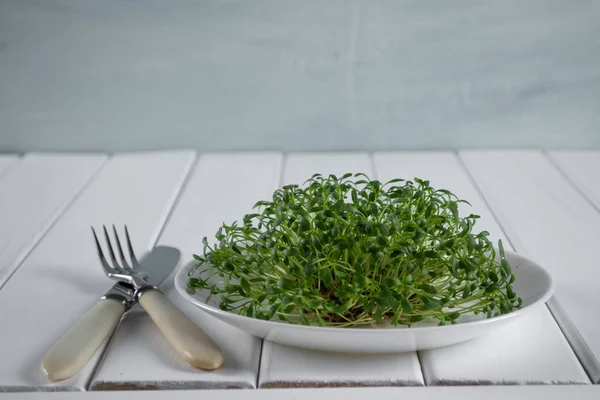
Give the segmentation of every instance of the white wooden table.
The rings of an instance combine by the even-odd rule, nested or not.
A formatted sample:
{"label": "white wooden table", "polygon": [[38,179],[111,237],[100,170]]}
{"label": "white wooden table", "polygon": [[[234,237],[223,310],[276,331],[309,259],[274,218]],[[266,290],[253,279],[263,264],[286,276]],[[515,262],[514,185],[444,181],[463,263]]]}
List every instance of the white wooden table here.
{"label": "white wooden table", "polygon": [[[50,399],[55,398],[169,398],[176,389],[180,399],[195,398],[201,392],[213,399],[270,399],[274,398],[355,399],[376,396],[383,399],[409,396],[414,399],[453,398],[469,399],[537,398],[600,398],[600,256],[600,151],[498,151],[280,154],[275,152],[204,154],[182,150],[163,152],[115,154],[48,154],[0,155],[0,390],[2,398]],[[212,235],[223,221],[231,221],[250,211],[251,205],[285,183],[301,182],[314,173],[364,172],[380,179],[422,177],[471,201],[474,212],[482,216],[478,224],[512,248],[535,259],[550,271],[558,284],[555,296],[536,312],[494,334],[461,345],[418,353],[360,356],[303,351],[261,341],[209,317],[181,300],[168,279],[162,286],[169,298],[206,330],[223,349],[226,360],[222,369],[207,373],[187,366],[172,350],[147,315],[136,310],[126,315],[114,333],[79,375],[64,382],[49,384],[38,365],[45,351],[94,304],[112,283],[104,277],[97,261],[89,231],[90,225],[128,223],[136,249],[147,250],[158,244],[179,247],[185,262],[201,249],[201,238]],[[123,392],[130,389],[163,389],[155,392],[141,391]],[[53,391],[76,391],[69,395]]]}

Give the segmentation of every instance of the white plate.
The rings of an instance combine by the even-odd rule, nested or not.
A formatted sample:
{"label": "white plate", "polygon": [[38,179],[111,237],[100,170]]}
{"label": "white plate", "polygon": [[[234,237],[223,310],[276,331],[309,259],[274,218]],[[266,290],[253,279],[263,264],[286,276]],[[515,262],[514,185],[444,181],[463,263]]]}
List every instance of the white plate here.
{"label": "white plate", "polygon": [[212,299],[208,305],[205,301],[207,291],[197,291],[192,295],[186,291],[189,270],[196,262],[191,262],[180,268],[175,277],[175,287],[181,296],[202,310],[227,323],[248,333],[276,343],[292,346],[319,350],[349,352],[401,352],[430,349],[464,342],[492,331],[525,315],[537,306],[546,302],[553,294],[554,286],[550,275],[540,266],[524,256],[511,252],[506,252],[506,257],[512,266],[516,278],[513,287],[516,294],[522,298],[523,303],[521,308],[510,313],[487,319],[478,319],[446,326],[423,326],[376,328],[336,328],[298,325],[281,322],[260,320],[224,311],[218,307],[218,299]]}

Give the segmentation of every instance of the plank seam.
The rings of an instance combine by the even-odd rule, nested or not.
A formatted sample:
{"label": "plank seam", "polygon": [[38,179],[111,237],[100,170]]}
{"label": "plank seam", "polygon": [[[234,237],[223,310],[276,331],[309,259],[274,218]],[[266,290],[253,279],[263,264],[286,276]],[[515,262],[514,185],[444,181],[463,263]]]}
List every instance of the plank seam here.
{"label": "plank seam", "polygon": [[21,259],[16,265],[13,270],[9,272],[7,277],[2,284],[0,282],[0,291],[5,286],[16,273],[32,252],[36,249],[39,244],[61,218],[72,206],[93,182],[106,164],[110,156],[106,156],[91,175],[87,179],[76,191],[74,195],[64,205],[62,209],[60,207],[54,218],[50,223],[45,230],[44,229],[31,248],[23,255]]}
{"label": "plank seam", "polygon": [[[600,383],[600,362],[593,353],[575,325],[566,313],[556,298],[553,298],[548,301],[548,307],[552,315],[579,361],[586,372],[592,383]],[[571,177],[561,166],[555,158],[545,150],[542,151],[545,158],[549,163],[565,180],[582,198],[598,212],[600,213],[600,209],[587,194]]]}
{"label": "plank seam", "polygon": [[584,189],[582,189],[560,165],[554,157],[546,151],[542,151],[544,156],[552,166],[568,183],[581,197],[599,213],[600,213],[600,208],[588,195]]}
{"label": "plank seam", "polygon": [[[572,321],[568,316],[555,296],[546,303],[552,316],[589,378],[593,383],[597,383],[600,379],[600,363],[591,350]],[[546,150],[541,150],[545,160],[551,165],[575,192],[595,210],[600,213],[600,209],[596,205],[571,177]]]}
{"label": "plank seam", "polygon": [[600,383],[600,363],[593,353],[575,325],[565,312],[560,303],[556,297],[552,297],[547,303],[548,308],[552,316],[587,375],[591,382],[594,384]]}
{"label": "plank seam", "polygon": [[258,364],[258,368],[255,386],[256,390],[260,388],[260,379],[263,368],[262,367],[263,360],[264,344],[264,339],[261,339],[260,351],[259,355]]}
{"label": "plank seam", "polygon": [[83,385],[83,389],[82,391],[86,392],[90,391],[90,387],[96,374],[103,362],[108,352],[109,347],[114,339],[116,332],[123,320],[129,312],[125,312],[118,321],[108,335],[106,341],[105,347],[98,350],[102,352],[98,360],[98,362],[94,365],[90,374],[87,380]]}
{"label": "plank seam", "polygon": [[168,211],[166,216],[162,222],[160,228],[152,242],[152,246],[155,246],[159,240],[170,220],[174,211],[179,203],[183,193],[188,186],[190,181],[194,174],[195,169],[198,164],[200,160],[200,155],[194,151],[194,157],[192,161],[187,165],[187,169],[185,173],[175,197],[171,203]]}
{"label": "plank seam", "polygon": [[[279,169],[278,188],[282,187],[284,183],[285,170],[287,166],[288,156],[288,152],[281,152],[281,160]],[[258,368],[257,372],[255,388],[259,390],[260,379],[262,371],[262,366],[264,346],[264,339],[261,338],[261,343],[258,364]]]}
{"label": "plank seam", "polygon": [[430,386],[429,382],[430,380],[427,376],[426,370],[424,368],[424,364],[421,360],[421,352],[419,351],[417,351],[417,362],[418,362],[421,373],[421,374],[423,381],[423,385],[426,386]]}
{"label": "plank seam", "polygon": [[[561,331],[567,342],[590,380],[594,381],[594,376],[600,381],[600,364],[583,339],[568,316],[563,312],[561,307],[555,297],[552,297],[545,305],[549,311],[558,327]],[[514,239],[519,239],[515,232],[514,234],[515,238],[511,239],[501,220],[503,219],[497,217],[496,213],[489,203],[487,199],[457,151],[455,151],[456,156],[461,166],[466,173],[488,208],[490,212],[512,247],[514,251],[521,252],[525,248],[520,242],[518,248],[514,244]],[[591,365],[585,363],[590,361]],[[543,150],[541,154],[545,155]],[[572,333],[575,337],[570,336]]]}
{"label": "plank seam", "polygon": [[483,192],[477,183],[464,162],[456,150],[452,152],[454,156],[461,168],[465,173],[468,179],[482,200],[492,216],[494,220],[508,241],[512,249],[513,250],[517,251],[517,247],[514,245],[513,241],[506,230],[498,217],[485,196]]}
{"label": "plank seam", "polygon": [[[170,204],[166,215],[162,222],[159,220],[160,227],[157,233],[151,242],[152,242],[152,246],[155,246],[163,232],[164,228],[168,223],[178,203],[182,193],[187,186],[195,166],[199,162],[199,157],[195,151],[194,154],[194,158],[188,164],[183,177],[173,200]],[[118,322],[108,336],[107,342],[103,349],[100,350],[102,353],[89,376],[89,377],[83,386],[83,391],[95,391],[89,389],[97,372],[107,354],[116,332],[125,317],[126,312]]]}

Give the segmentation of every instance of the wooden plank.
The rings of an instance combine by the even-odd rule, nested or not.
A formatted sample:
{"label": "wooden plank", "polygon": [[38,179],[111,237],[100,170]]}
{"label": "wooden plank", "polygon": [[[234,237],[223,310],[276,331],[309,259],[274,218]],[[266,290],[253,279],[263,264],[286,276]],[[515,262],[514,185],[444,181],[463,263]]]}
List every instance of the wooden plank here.
{"label": "wooden plank", "polygon": [[[589,200],[596,209],[600,212],[600,177],[597,172],[600,170],[600,151],[596,150],[565,150],[561,151],[550,151],[548,155],[554,164],[577,189],[581,194]],[[588,366],[591,376],[600,377],[600,363],[597,357],[590,352],[586,344],[579,331],[560,304],[552,299],[549,304],[556,319],[584,364]],[[596,378],[597,382],[600,378]]]}
{"label": "wooden plank", "polygon": [[[295,349],[266,341],[264,342],[259,381],[259,387],[329,387],[344,386],[423,385],[423,380],[416,352],[387,355],[357,355],[311,351]],[[308,154],[292,154],[287,157],[284,172],[284,184],[302,183],[315,173],[342,175],[347,172],[363,172],[370,176],[374,173],[370,156],[366,153]]]}
{"label": "wooden plank", "polygon": [[29,154],[9,169],[0,181],[0,250],[0,288],[77,194],[97,170],[107,157],[103,155]]}
{"label": "wooden plank", "polygon": [[280,345],[265,341],[263,349],[259,384],[261,388],[328,387],[394,386],[419,386],[423,384],[420,366],[416,353],[402,354],[385,354],[371,355],[313,351]]}
{"label": "wooden plank", "polygon": [[106,163],[93,180],[43,238],[0,292],[0,355],[0,391],[67,390],[84,390],[102,353],[100,349],[80,374],[70,379],[57,383],[48,383],[40,367],[40,360],[48,349],[78,320],[86,313],[114,283],[105,277],[100,267],[90,231],[90,225],[97,226],[104,224],[127,224],[132,234],[132,240],[139,257],[153,245],[185,178],[194,157],[193,151],[116,155]]}
{"label": "wooden plank", "polygon": [[[219,370],[206,372],[191,367],[180,359],[165,340],[158,329],[146,314],[128,315],[117,332],[105,357],[91,384],[93,390],[145,387],[165,389],[180,388],[256,388],[261,345],[260,340],[211,317],[181,298],[173,288],[172,276],[166,280],[161,288],[176,305],[211,335],[224,352],[225,363]],[[193,254],[201,251],[201,241],[204,236],[211,238],[224,221],[228,223],[242,218],[244,214],[250,213],[255,202],[270,197],[279,184],[282,156],[278,153],[258,153],[254,154],[214,154],[202,155],[159,240],[159,244],[178,247],[182,253],[182,265],[190,261]]]}
{"label": "wooden plank", "polygon": [[18,161],[19,157],[17,155],[9,154],[0,154],[0,177],[8,170],[10,166],[15,165]]}
{"label": "wooden plank", "polygon": [[545,267],[551,273],[557,284],[556,293],[549,303],[550,308],[565,331],[572,346],[594,382],[600,382],[600,325],[595,317],[600,306],[600,298],[596,282],[600,279],[600,272],[596,246],[600,241],[600,213],[574,187],[556,167],[540,151],[461,151],[461,157],[517,250],[528,255]]}
{"label": "wooden plank", "polygon": [[335,174],[340,176],[347,172],[373,174],[372,161],[368,153],[358,153],[344,152],[342,153],[290,153],[286,159],[284,167],[284,184],[296,184],[301,185],[315,173],[319,173],[323,175]]}
{"label": "wooden plank", "polygon": [[[523,384],[546,383],[589,383],[589,379],[547,308],[543,306],[530,315],[491,334],[459,345],[419,352],[419,356],[427,385],[476,384],[501,384],[510,383]],[[430,152],[412,153],[381,153],[374,156],[377,173],[383,181],[395,178],[411,179],[418,177],[430,181],[434,187],[449,189],[461,198],[469,201],[472,206],[462,204],[459,211],[463,215],[470,213],[481,215],[475,226],[476,231],[486,230],[490,232],[490,239],[495,242],[500,238],[508,249],[512,247],[482,197],[453,152]]]}
{"label": "wooden plank", "polygon": [[597,172],[600,171],[600,151],[596,150],[592,151],[552,151],[548,153],[551,158],[566,175],[590,200],[599,211],[600,209],[600,174]]}
{"label": "wooden plank", "polygon": [[408,399],[415,400],[507,400],[563,400],[572,398],[580,400],[594,400],[600,397],[600,385],[560,385],[555,386],[486,386],[464,387],[370,387],[362,388],[290,389],[248,390],[222,390],[140,391],[84,392],[58,393],[3,393],[3,400],[148,400],[167,400],[171,399],[186,400],[208,399],[213,400],[280,400],[363,400],[367,399],[388,400]]}

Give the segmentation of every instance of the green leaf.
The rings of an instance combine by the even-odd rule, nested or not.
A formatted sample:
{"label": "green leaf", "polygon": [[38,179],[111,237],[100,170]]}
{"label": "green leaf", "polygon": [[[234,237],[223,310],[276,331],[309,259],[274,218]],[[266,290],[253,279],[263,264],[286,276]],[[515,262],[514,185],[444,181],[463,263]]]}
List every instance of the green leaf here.
{"label": "green leaf", "polygon": [[413,315],[415,316],[411,316],[409,320],[411,321],[409,322],[415,323],[423,320],[424,318],[424,316],[420,315]]}
{"label": "green leaf", "polygon": [[280,278],[279,283],[278,282],[279,287],[285,290],[291,290],[296,288],[297,287],[297,283],[294,281],[290,279],[286,278]]}
{"label": "green leaf", "polygon": [[347,273],[340,269],[335,269],[334,272],[337,278],[343,278],[347,277]]}
{"label": "green leaf", "polygon": [[501,265],[507,275],[509,275],[512,273],[512,269],[510,264],[506,259],[502,259],[501,261]]}
{"label": "green leaf", "polygon": [[458,260],[456,256],[457,255],[453,255],[450,267],[450,271],[453,277],[457,279],[459,279],[458,268]]}
{"label": "green leaf", "polygon": [[505,253],[502,241],[503,240],[499,239],[498,242],[499,251],[501,259],[505,259]]}
{"label": "green leaf", "polygon": [[326,269],[321,269],[319,272],[319,276],[320,280],[324,283],[325,287],[329,287],[330,285],[331,280],[331,276],[330,272]]}
{"label": "green leaf", "polygon": [[308,261],[305,263],[304,270],[305,275],[311,275],[314,269],[314,262],[310,261]]}
{"label": "green leaf", "polygon": [[438,300],[423,296],[419,296],[423,304],[423,308],[426,310],[433,310],[438,309],[438,310],[442,308],[442,303]]}
{"label": "green leaf", "polygon": [[424,218],[429,218],[434,211],[435,207],[434,204],[431,204],[426,210],[424,216],[426,217]]}
{"label": "green leaf", "polygon": [[325,327],[326,325],[321,316],[318,312],[314,314],[315,315],[318,325],[322,327]]}
{"label": "green leaf", "polygon": [[240,284],[241,286],[247,297],[251,295],[251,288],[250,284],[246,278],[244,276],[242,279],[241,277]]}
{"label": "green leaf", "polygon": [[341,210],[349,213],[357,213],[359,212],[357,208],[351,204],[347,204],[347,203],[342,205]]}
{"label": "green leaf", "polygon": [[447,316],[450,320],[454,320],[458,319],[461,315],[461,313],[460,312],[456,312],[454,313],[448,314]]}
{"label": "green leaf", "polygon": [[355,286],[359,288],[364,288],[367,284],[367,279],[364,275],[360,275],[356,277],[354,281]]}
{"label": "green leaf", "polygon": [[419,286],[420,289],[428,293],[433,294],[437,294],[437,289],[431,285],[425,284],[423,284]]}
{"label": "green leaf", "polygon": [[494,283],[490,285],[485,289],[486,294],[487,293],[490,293],[494,291],[499,288],[499,284],[498,283]]}
{"label": "green leaf", "polygon": [[379,325],[382,321],[382,313],[380,307],[377,307],[375,311],[374,318],[375,320]]}
{"label": "green leaf", "polygon": [[390,184],[403,182],[405,181],[404,179],[396,178],[394,179],[392,179],[386,182],[386,185]]}
{"label": "green leaf", "polygon": [[365,302],[363,307],[364,311],[366,314],[370,314],[372,311],[374,306],[374,302],[372,301],[369,301]]}
{"label": "green leaf", "polygon": [[268,317],[270,319],[272,319],[279,309],[279,304],[274,304],[269,308]]}
{"label": "green leaf", "polygon": [[467,249],[469,253],[473,253],[475,245],[475,240],[472,235],[468,235],[467,238]]}
{"label": "green leaf", "polygon": [[384,247],[386,247],[388,245],[388,241],[385,237],[381,236],[377,236],[379,237],[376,237],[376,242],[379,246]]}
{"label": "green leaf", "polygon": [[407,314],[411,314],[412,312],[412,307],[407,298],[401,296],[400,303],[401,304],[403,313]]}
{"label": "green leaf", "polygon": [[471,288],[471,284],[467,282],[463,290],[462,294],[462,298],[468,298],[471,294],[472,290]]}
{"label": "green leaf", "polygon": [[254,308],[252,304],[253,303],[251,303],[246,306],[246,310],[245,315],[249,317],[253,317],[254,315]]}
{"label": "green leaf", "polygon": [[315,310],[313,309],[315,309],[319,308],[320,304],[320,303],[318,300],[314,299],[310,300],[306,303],[307,308]]}
{"label": "green leaf", "polygon": [[441,255],[437,252],[430,250],[428,250],[423,253],[425,257],[433,259],[436,259],[441,258]]}
{"label": "green leaf", "polygon": [[400,285],[401,283],[400,279],[393,277],[388,277],[383,280],[384,285],[387,287],[395,287]]}
{"label": "green leaf", "polygon": [[284,308],[283,313],[288,314],[292,313],[295,310],[296,306],[294,303],[290,303]]}
{"label": "green leaf", "polygon": [[450,203],[448,207],[450,210],[452,214],[455,219],[458,219],[459,216],[457,204],[455,203]]}
{"label": "green leaf", "polygon": [[300,310],[300,315],[301,323],[304,325],[310,325],[309,322],[304,314],[302,310]]}
{"label": "green leaf", "polygon": [[256,208],[266,206],[271,204],[270,202],[264,201],[258,201],[257,204],[256,202],[252,208]]}
{"label": "green leaf", "polygon": [[507,297],[511,300],[513,300],[516,296],[511,286],[509,284],[506,288]]}

